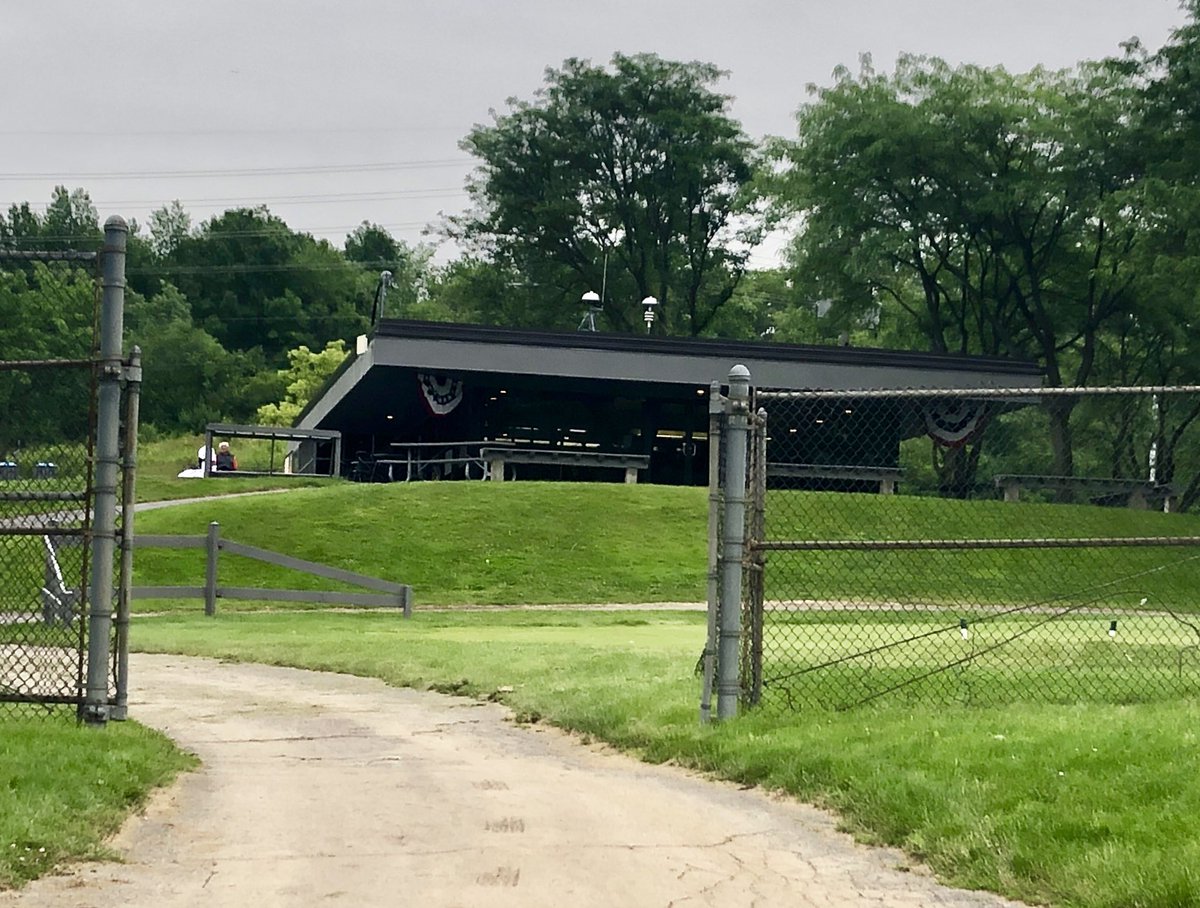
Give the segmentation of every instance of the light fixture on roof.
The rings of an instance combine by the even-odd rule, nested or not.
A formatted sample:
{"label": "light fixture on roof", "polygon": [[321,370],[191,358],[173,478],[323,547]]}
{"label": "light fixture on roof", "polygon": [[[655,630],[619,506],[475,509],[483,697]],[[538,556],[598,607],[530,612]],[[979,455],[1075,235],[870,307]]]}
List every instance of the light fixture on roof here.
{"label": "light fixture on roof", "polygon": [[648,296],[643,299],[641,303],[645,310],[643,316],[646,326],[646,333],[650,335],[655,318],[655,308],[659,305],[659,301],[653,296]]}
{"label": "light fixture on roof", "polygon": [[595,318],[602,310],[602,303],[601,298],[595,291],[586,291],[580,300],[587,306],[587,310],[578,326],[577,330],[582,331],[597,332]]}

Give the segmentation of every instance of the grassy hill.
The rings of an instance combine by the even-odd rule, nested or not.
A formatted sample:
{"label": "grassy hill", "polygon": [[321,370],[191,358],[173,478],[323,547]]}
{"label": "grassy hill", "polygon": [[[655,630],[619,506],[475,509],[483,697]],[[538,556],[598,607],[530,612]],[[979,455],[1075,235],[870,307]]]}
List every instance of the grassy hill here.
{"label": "grassy hill", "polygon": [[[343,484],[276,495],[184,505],[138,515],[137,532],[202,535],[209,521],[216,520],[227,538],[373,576],[413,585],[418,604],[603,603],[629,601],[702,601],[706,568],[705,492],[701,489],[566,483],[428,483],[379,485]],[[136,583],[197,583],[203,577],[202,554],[188,551],[142,550],[136,557]],[[222,558],[221,582],[239,585],[325,588],[331,584],[242,559]]]}
{"label": "grassy hill", "polygon": [[[276,496],[210,501],[139,514],[137,532],[202,535],[209,521],[218,521],[227,538],[413,586],[417,605],[703,601],[706,575],[706,490],[695,488],[533,482],[517,483],[333,484]],[[1134,549],[1030,549],[945,553],[772,553],[768,560],[768,597],[804,600],[1011,603],[1087,597],[1135,608],[1145,594],[1155,606],[1193,608],[1193,590],[1200,590],[1200,558],[1189,548],[1154,547]],[[947,501],[914,497],[788,492],[772,494],[768,524],[772,538],[825,539],[877,538],[908,539],[1200,535],[1200,518],[1088,506]],[[199,583],[204,573],[200,552],[139,550],[136,562],[138,584]],[[328,587],[325,582],[240,559],[222,557],[221,582],[234,585]]]}

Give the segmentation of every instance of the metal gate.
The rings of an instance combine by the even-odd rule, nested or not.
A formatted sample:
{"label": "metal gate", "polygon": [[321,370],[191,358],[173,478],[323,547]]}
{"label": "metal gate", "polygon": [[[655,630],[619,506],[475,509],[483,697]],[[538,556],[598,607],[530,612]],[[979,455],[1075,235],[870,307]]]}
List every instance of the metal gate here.
{"label": "metal gate", "polygon": [[10,357],[0,362],[0,524],[0,703],[11,713],[36,708],[72,708],[81,719],[96,723],[126,715],[129,545],[118,547],[119,537],[130,537],[140,372],[138,351],[126,361],[121,346],[126,225],[115,217],[107,223],[101,252],[0,250],[0,344]]}
{"label": "metal gate", "polygon": [[[1078,389],[983,389],[756,392],[744,404],[746,467],[723,478],[722,539],[741,533],[737,567],[725,560],[717,622],[724,628],[738,610],[737,668],[717,669],[743,705],[780,711],[843,709],[870,703],[1134,702],[1193,695],[1200,690],[1200,516],[1192,515],[1200,498],[1200,387]],[[729,496],[746,495],[741,513],[729,514]]]}

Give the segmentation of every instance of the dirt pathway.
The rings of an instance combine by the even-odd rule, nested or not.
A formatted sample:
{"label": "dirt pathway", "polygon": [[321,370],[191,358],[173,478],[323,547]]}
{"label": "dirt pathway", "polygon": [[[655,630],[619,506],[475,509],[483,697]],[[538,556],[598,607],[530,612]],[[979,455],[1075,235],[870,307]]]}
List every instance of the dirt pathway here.
{"label": "dirt pathway", "polygon": [[941,888],[894,851],[858,847],[813,809],[583,745],[554,730],[515,727],[497,705],[402,689],[348,676],[166,656],[134,656],[132,717],[161,729],[204,760],[203,767],[157,797],[142,816],[131,821],[114,843],[127,862],[85,865],[0,896],[2,908],[173,908],[177,906],[421,906],[624,907],[631,906],[948,906],[980,908],[1009,904],[990,896]]}

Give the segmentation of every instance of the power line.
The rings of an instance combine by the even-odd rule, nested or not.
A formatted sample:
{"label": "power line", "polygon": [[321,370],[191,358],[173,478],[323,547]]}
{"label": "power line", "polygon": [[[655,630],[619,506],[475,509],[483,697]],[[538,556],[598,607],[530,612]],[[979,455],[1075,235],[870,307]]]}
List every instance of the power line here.
{"label": "power line", "polygon": [[102,171],[94,172],[72,171],[42,172],[0,172],[0,181],[19,181],[41,179],[62,180],[66,178],[89,180],[128,179],[150,179],[192,177],[196,178],[277,175],[306,175],[332,173],[360,173],[447,167],[459,167],[472,163],[470,158],[455,158],[418,161],[323,165],[308,165],[285,167],[141,171]]}
{"label": "power line", "polygon": [[[358,193],[336,193],[284,196],[195,198],[170,200],[190,205],[289,204],[322,204],[364,201],[417,200],[459,197],[469,195],[467,190],[455,187],[388,191],[384,190]],[[157,208],[170,203],[164,203],[160,200],[143,199],[139,200],[106,200],[102,203],[107,207],[126,207]],[[40,211],[50,210],[53,203],[37,203],[29,205],[31,210]]]}
{"label": "power line", "polygon": [[298,135],[357,135],[404,134],[422,132],[462,132],[462,125],[428,125],[354,127],[306,127],[242,128],[236,127],[214,128],[147,130],[116,129],[106,130],[57,129],[0,129],[0,137],[130,137],[175,136],[186,137],[224,135],[253,136]]}

